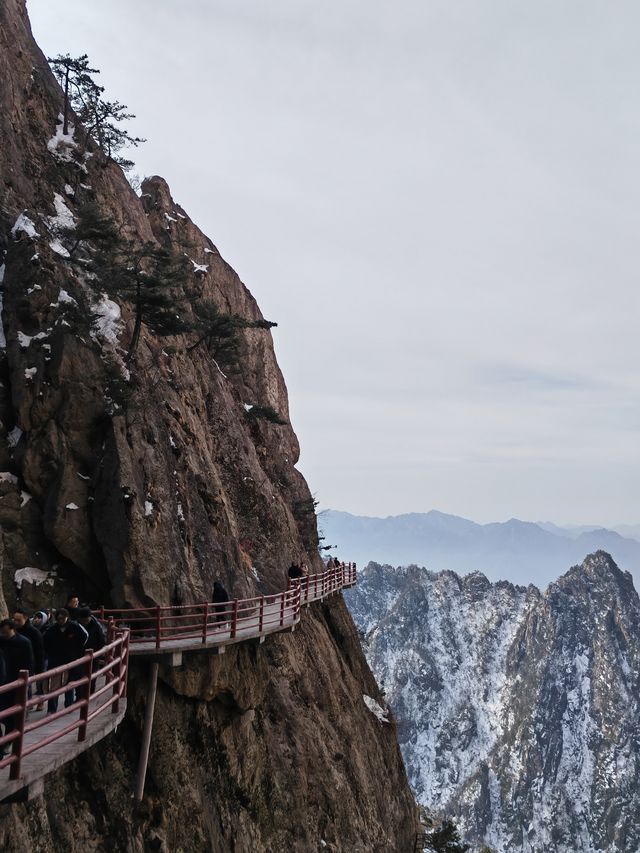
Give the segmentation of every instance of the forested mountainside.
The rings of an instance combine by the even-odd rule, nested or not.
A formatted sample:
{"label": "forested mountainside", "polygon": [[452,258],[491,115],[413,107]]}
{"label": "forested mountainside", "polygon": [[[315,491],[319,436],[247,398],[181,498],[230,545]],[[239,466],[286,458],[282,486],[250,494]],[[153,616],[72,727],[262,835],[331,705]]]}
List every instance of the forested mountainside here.
{"label": "forested mountainside", "polygon": [[[71,587],[85,600],[118,606],[191,603],[208,599],[214,578],[221,578],[234,597],[282,589],[286,565],[302,555],[319,570],[316,522],[310,490],[295,466],[300,450],[289,420],[286,388],[275,358],[271,335],[252,296],[209,239],[191,221],[160,177],[146,179],[139,199],[120,170],[73,122],[65,135],[61,117],[62,94],[30,32],[24,0],[4,0],[0,6],[0,273],[3,303],[0,366],[0,539],[2,562],[0,609],[58,605]],[[136,808],[131,797],[144,703],[145,664],[132,664],[127,718],[117,733],[47,778],[43,795],[24,805],[0,806],[0,848],[5,851],[253,851],[406,851],[415,837],[415,808],[392,725],[382,725],[363,700],[363,694],[382,701],[341,597],[309,608],[298,631],[230,649],[225,656],[191,655],[180,670],[161,669],[146,799]],[[146,245],[187,260],[189,275],[172,292],[195,329],[206,305],[207,317],[234,318],[237,371],[224,370],[194,332],[168,336],[143,319],[134,357],[127,351],[136,327],[132,304],[102,291],[95,232],[87,227],[87,210],[110,220],[135,252]]]}
{"label": "forested mountainside", "polygon": [[421,803],[433,811],[454,817],[466,839],[502,852],[549,853],[631,853],[640,849],[640,602],[629,573],[620,571],[606,552],[596,552],[542,592],[536,588],[489,582],[480,572],[461,577],[452,572],[435,573],[414,567],[397,569],[372,563],[362,573],[358,587],[346,593],[349,607],[364,638],[367,658],[397,718],[401,745],[411,782]]}

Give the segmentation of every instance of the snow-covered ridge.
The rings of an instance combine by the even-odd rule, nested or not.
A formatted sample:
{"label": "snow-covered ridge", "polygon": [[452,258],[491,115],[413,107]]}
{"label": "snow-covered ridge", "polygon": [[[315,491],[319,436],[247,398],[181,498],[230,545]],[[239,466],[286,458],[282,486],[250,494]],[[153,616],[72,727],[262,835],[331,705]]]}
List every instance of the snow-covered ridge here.
{"label": "snow-covered ridge", "polygon": [[640,850],[640,603],[629,574],[620,572],[608,555],[598,551],[544,592],[504,582],[492,584],[478,572],[462,577],[452,572],[435,573],[414,567],[398,569],[370,564],[360,575],[358,586],[344,595],[363,638],[367,658],[398,721],[399,738],[411,782],[421,803],[431,810],[453,816],[469,840],[502,851],[533,853],[585,853],[598,850],[620,853]]}

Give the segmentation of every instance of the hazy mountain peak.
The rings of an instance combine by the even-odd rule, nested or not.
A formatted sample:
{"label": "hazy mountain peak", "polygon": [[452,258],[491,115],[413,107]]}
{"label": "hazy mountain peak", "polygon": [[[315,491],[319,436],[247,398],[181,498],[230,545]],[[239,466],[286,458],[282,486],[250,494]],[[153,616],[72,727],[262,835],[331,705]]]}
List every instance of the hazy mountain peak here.
{"label": "hazy mountain peak", "polygon": [[512,517],[508,521],[483,524],[435,510],[425,513],[412,513],[380,519],[361,517],[328,509],[322,516],[321,524],[328,541],[337,546],[339,555],[365,565],[371,561],[393,565],[421,565],[435,571],[450,569],[464,575],[480,570],[490,581],[505,580],[524,587],[532,583],[542,589],[565,573],[567,566],[582,564],[586,555],[602,550],[610,554],[621,569],[631,571],[640,584],[640,542],[605,528],[568,530],[546,523],[539,524]]}

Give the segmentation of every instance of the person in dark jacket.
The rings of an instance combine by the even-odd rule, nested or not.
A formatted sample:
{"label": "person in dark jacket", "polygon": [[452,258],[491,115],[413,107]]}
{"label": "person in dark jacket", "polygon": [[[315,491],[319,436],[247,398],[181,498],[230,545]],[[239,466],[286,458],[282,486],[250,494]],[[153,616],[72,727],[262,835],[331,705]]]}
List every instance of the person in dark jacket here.
{"label": "person in dark jacket", "polygon": [[[22,670],[26,670],[32,675],[34,671],[34,656],[31,641],[17,633],[15,621],[9,619],[5,619],[0,622],[0,647],[4,655],[6,671],[5,675],[6,679],[5,684],[18,679]],[[1,706],[5,709],[16,703],[16,691],[12,690],[0,696]],[[5,733],[12,731],[15,725],[13,716],[5,718]]]}
{"label": "person in dark jacket", "polygon": [[[34,673],[38,674],[43,672],[45,667],[44,656],[44,646],[42,633],[29,621],[28,614],[23,609],[17,609],[13,615],[13,621],[15,622],[17,631],[20,635],[25,637],[31,642],[34,658]],[[37,695],[42,695],[44,689],[42,681],[38,681],[36,687]],[[42,710],[44,703],[40,703],[36,706],[36,710]]]}
{"label": "person in dark jacket", "polygon": [[297,563],[292,563],[288,570],[287,574],[290,580],[299,579],[304,575],[301,568]]}
{"label": "person in dark jacket", "polygon": [[48,614],[44,611],[40,610],[35,612],[31,618],[31,623],[42,635],[50,627],[49,622],[49,618]]}
{"label": "person in dark jacket", "polygon": [[71,593],[73,594],[68,595],[66,603],[64,609],[68,611],[70,621],[77,621],[77,616],[80,603],[79,597],[75,593]]}
{"label": "person in dark jacket", "polygon": [[86,649],[90,649],[96,652],[103,648],[106,643],[106,638],[104,630],[99,621],[92,615],[89,607],[79,607],[77,613],[77,622],[84,628],[87,633],[88,637],[86,645]]}
{"label": "person in dark jacket", "polygon": [[[97,652],[106,645],[106,637],[103,627],[97,619],[93,616],[89,607],[79,607],[77,613],[77,621],[80,626],[84,628],[87,633],[88,637],[85,649],[90,649]],[[95,692],[96,679],[92,679],[91,686],[91,692]],[[104,660],[100,660],[104,663]]]}
{"label": "person in dark jacket", "polygon": [[220,622],[225,621],[225,615],[227,608],[227,603],[230,601],[229,596],[223,584],[219,581],[215,581],[214,584],[212,596],[212,601],[214,604],[215,621]]}
{"label": "person in dark jacket", "polygon": [[13,613],[13,620],[16,626],[16,632],[30,641],[32,647],[34,659],[34,673],[42,673],[44,669],[44,648],[43,637],[40,631],[30,623],[28,615],[24,610],[18,609]]}
{"label": "person in dark jacket", "polygon": [[[88,636],[86,630],[80,625],[70,620],[68,611],[64,608],[56,610],[55,623],[46,632],[44,636],[44,645],[48,660],[48,670],[71,662],[83,656]],[[65,708],[76,702],[75,688],[65,692]],[[47,713],[54,713],[58,706],[58,697],[48,700]],[[69,681],[74,680],[82,676],[81,668],[76,668],[69,671]]]}

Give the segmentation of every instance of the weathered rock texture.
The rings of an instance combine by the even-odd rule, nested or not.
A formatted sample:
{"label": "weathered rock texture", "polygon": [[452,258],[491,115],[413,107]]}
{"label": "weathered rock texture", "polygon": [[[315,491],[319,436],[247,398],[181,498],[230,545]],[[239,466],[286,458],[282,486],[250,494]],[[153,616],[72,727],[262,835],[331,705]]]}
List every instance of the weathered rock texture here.
{"label": "weathered rock texture", "polygon": [[[221,310],[254,320],[262,318],[254,299],[212,244],[175,203],[161,177],[147,180],[138,199],[119,169],[94,149],[87,158],[70,141],[54,142],[62,99],[44,58],[31,37],[23,0],[3,0],[0,10],[0,264],[3,280],[3,337],[7,344],[0,358],[0,494],[2,577],[0,607],[57,605],[71,586],[86,600],[116,604],[189,603],[208,599],[213,580],[220,577],[236,597],[282,589],[286,565],[302,555],[318,570],[316,522],[307,485],[295,466],[300,451],[292,428],[249,415],[246,406],[270,407],[288,421],[287,395],[268,330],[243,330],[239,373],[225,377],[204,347],[187,352],[188,339],[158,340],[144,330],[129,383],[129,401],[115,407],[114,375],[133,327],[130,309],[101,301],[79,264],[66,257],[61,227],[86,200],[96,200],[133,240],[155,240],[186,252],[195,264],[189,295],[215,301]],[[133,666],[128,717],[118,733],[48,779],[44,796],[27,805],[0,806],[1,850],[236,851],[403,851],[413,849],[414,806],[391,724],[383,724],[366,708],[361,695],[379,696],[341,597],[308,609],[299,631],[230,650],[224,657],[193,654],[181,670],[162,670],[146,801],[137,809],[131,799],[144,701],[145,665]]]}

